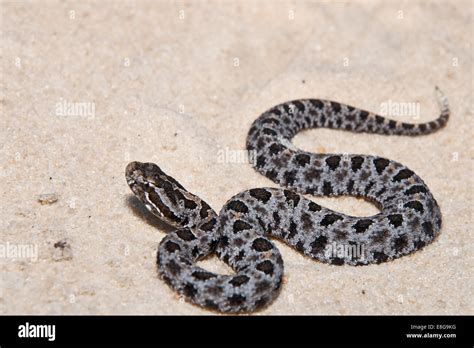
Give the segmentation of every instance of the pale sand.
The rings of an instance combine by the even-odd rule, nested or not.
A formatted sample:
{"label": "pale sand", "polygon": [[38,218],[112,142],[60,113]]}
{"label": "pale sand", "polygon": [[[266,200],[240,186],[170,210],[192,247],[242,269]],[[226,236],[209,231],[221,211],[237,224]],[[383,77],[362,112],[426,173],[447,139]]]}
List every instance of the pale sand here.
{"label": "pale sand", "polygon": [[[219,163],[219,149],[243,150],[249,125],[261,112],[280,102],[304,97],[327,98],[377,112],[385,101],[420,103],[420,118],[398,116],[402,121],[428,121],[437,117],[439,110],[434,97],[434,86],[438,84],[449,98],[453,115],[446,128],[436,134],[415,138],[354,134],[326,129],[303,132],[296,137],[295,145],[310,151],[376,154],[402,162],[423,177],[441,206],[444,219],[441,236],[424,250],[386,264],[363,267],[332,266],[311,261],[278,241],[285,263],[286,279],[279,298],[260,314],[473,314],[472,147],[472,1],[366,2],[354,4],[263,2],[197,2],[183,6],[178,3],[128,2],[92,2],[88,4],[48,1],[31,3],[1,3],[2,59],[1,125],[1,198],[0,243],[4,247],[28,244],[38,248],[38,259],[1,257],[0,313],[68,314],[81,313],[209,314],[200,308],[183,302],[158,278],[155,262],[156,247],[168,228],[142,215],[124,179],[124,168],[130,160],[153,161],[218,210],[234,194],[253,187],[277,186],[253,170],[248,163]],[[375,207],[358,199],[314,199],[319,203],[347,213],[366,215],[376,212]],[[89,103],[91,115],[60,116],[57,102]],[[228,268],[215,258],[202,263],[211,271],[224,271]]]}

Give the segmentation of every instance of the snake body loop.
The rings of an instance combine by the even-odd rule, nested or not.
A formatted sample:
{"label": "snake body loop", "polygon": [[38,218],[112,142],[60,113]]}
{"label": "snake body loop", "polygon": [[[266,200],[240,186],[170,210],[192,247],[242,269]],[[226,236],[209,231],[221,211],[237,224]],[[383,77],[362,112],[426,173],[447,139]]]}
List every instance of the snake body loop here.
{"label": "snake body loop", "polygon": [[[248,312],[258,310],[273,301],[281,288],[283,272],[283,262],[279,251],[269,238],[277,238],[310,258],[336,265],[365,265],[384,262],[415,252],[433,241],[439,233],[441,225],[441,213],[436,201],[421,178],[403,164],[382,157],[358,154],[320,154],[301,151],[291,144],[292,136],[304,129],[324,127],[354,132],[415,136],[435,132],[447,123],[449,116],[448,100],[440,93],[441,114],[436,120],[426,123],[414,124],[398,122],[357,108],[327,100],[309,99],[290,101],[271,108],[253,122],[247,137],[247,149],[256,153],[255,169],[284,188],[255,188],[237,194],[226,203],[218,214],[203,200],[185,189],[178,181],[163,172],[156,164],[133,162],[126,167],[126,179],[133,192],[151,212],[178,229],[166,236],[159,245],[157,259],[159,274],[168,285],[194,304],[222,312]],[[335,196],[348,195],[362,197],[375,203],[381,212],[368,217],[354,217],[325,208],[305,198],[302,194],[318,196]],[[209,272],[196,265],[197,261],[214,252],[235,271],[235,275],[221,275]],[[358,254],[334,252],[335,247],[341,250],[358,250]]]}

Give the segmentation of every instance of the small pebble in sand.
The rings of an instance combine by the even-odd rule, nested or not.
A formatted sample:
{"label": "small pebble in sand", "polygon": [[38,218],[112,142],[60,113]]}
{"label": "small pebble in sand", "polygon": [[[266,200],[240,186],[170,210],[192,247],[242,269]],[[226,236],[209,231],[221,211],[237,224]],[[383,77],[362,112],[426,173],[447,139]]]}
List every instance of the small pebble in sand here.
{"label": "small pebble in sand", "polygon": [[72,258],[72,249],[67,239],[62,239],[54,244],[53,259],[53,260],[57,261],[66,260],[71,260]]}
{"label": "small pebble in sand", "polygon": [[37,199],[40,204],[43,205],[49,205],[53,204],[58,201],[58,197],[56,193],[49,193],[45,194],[40,194]]}

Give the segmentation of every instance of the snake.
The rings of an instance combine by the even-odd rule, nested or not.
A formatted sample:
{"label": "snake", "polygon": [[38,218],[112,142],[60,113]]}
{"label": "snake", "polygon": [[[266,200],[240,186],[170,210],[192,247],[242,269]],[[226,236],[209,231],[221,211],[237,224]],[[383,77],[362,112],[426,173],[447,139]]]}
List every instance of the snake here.
{"label": "snake", "polygon": [[[313,128],[327,128],[359,133],[371,133],[385,135],[415,136],[433,133],[446,125],[450,112],[447,97],[436,87],[441,113],[434,121],[414,124],[402,122],[341,103],[320,99],[300,99],[279,104],[262,113],[249,128],[245,147],[253,155],[251,163],[257,171],[278,184],[281,188],[268,187],[254,188],[238,193],[226,202],[218,214],[201,198],[185,189],[179,182],[154,163],[133,161],[126,166],[126,180],[131,190],[147,210],[174,228],[159,243],[156,259],[159,277],[185,300],[206,309],[223,313],[238,313],[253,312],[268,306],[281,293],[284,271],[282,256],[271,238],[278,239],[307,257],[327,264],[359,266],[384,263],[418,251],[433,241],[439,235],[442,221],[439,205],[422,179],[409,168],[398,162],[382,157],[362,154],[312,153],[296,148],[290,141],[300,131]],[[304,196],[334,197],[346,195],[366,199],[380,210],[375,215],[362,217],[348,215],[324,207]],[[214,254],[232,269],[232,274],[219,274],[207,271],[196,263]],[[350,253],[353,247],[362,252]]]}

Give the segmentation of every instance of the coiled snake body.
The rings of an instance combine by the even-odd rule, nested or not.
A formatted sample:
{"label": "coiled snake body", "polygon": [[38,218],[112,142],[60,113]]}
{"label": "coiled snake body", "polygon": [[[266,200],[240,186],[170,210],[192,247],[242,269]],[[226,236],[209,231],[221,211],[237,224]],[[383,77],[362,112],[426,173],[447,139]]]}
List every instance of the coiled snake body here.
{"label": "coiled snake body", "polygon": [[[279,251],[267,237],[275,237],[307,256],[322,262],[338,265],[364,265],[389,261],[420,249],[432,241],[440,232],[441,214],[437,203],[423,180],[407,167],[389,159],[369,155],[315,154],[296,149],[290,142],[293,136],[302,129],[323,127],[350,131],[394,135],[422,135],[431,133],[445,126],[449,116],[448,100],[437,90],[440,96],[441,114],[436,120],[427,123],[415,124],[402,123],[349,106],[326,100],[310,99],[290,101],[271,108],[253,122],[247,137],[247,149],[256,154],[255,169],[286,189],[268,188],[255,188],[240,193],[231,198],[218,214],[203,200],[189,192],[173,178],[162,171],[156,164],[133,162],[126,167],[126,179],[132,191],[151,212],[178,229],[166,236],[159,245],[157,259],[159,274],[168,285],[194,304],[222,312],[250,312],[266,306],[277,296],[282,283],[283,262]],[[301,195],[332,196],[348,195],[362,197],[375,203],[381,211],[377,214],[369,217],[354,217],[324,208]],[[197,261],[214,252],[235,271],[235,275],[220,275],[209,272],[196,265]],[[330,252],[331,246],[357,246],[364,254],[354,255]]]}

